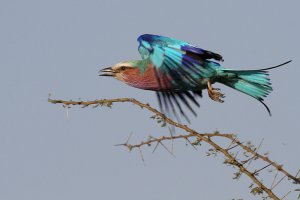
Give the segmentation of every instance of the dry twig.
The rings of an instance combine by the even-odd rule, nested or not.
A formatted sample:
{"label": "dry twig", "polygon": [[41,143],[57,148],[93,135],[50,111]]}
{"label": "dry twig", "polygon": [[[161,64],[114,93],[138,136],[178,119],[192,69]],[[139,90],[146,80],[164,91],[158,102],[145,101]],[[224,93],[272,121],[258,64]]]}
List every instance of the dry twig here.
{"label": "dry twig", "polygon": [[[267,193],[270,198],[277,200],[281,199],[273,193],[272,189],[278,185],[281,180],[275,184],[273,183],[271,188],[269,188],[262,183],[262,181],[258,180],[255,174],[260,171],[267,167],[272,166],[279,171],[289,178],[293,180],[298,184],[300,183],[300,179],[292,175],[283,169],[282,165],[277,164],[269,159],[267,156],[260,155],[258,152],[258,148],[253,150],[249,147],[238,140],[234,134],[225,134],[217,132],[213,133],[199,133],[185,125],[176,122],[167,117],[163,114],[148,104],[141,103],[135,99],[131,98],[104,99],[100,100],[88,101],[76,101],[54,100],[49,97],[48,102],[55,104],[62,104],[68,107],[71,105],[80,105],[84,107],[91,106],[95,107],[102,106],[106,106],[111,107],[113,103],[120,102],[129,102],[139,106],[140,108],[145,108],[156,115],[152,118],[159,118],[159,123],[163,122],[163,125],[168,124],[178,128],[186,132],[187,134],[178,135],[164,136],[158,138],[150,137],[147,141],[143,141],[137,144],[128,144],[130,136],[127,141],[121,145],[127,147],[130,151],[136,148],[139,150],[141,157],[144,163],[144,158],[142,154],[141,147],[144,146],[150,146],[155,143],[157,145],[161,144],[169,153],[173,155],[172,151],[168,150],[166,146],[161,142],[169,140],[183,139],[187,141],[194,147],[202,141],[206,142],[213,147],[216,152],[221,152],[226,158],[226,162],[238,168],[240,173],[244,174],[252,180],[257,186],[255,190],[263,191]],[[246,163],[239,162],[238,159],[229,152],[232,149],[239,146],[246,152],[252,154],[251,160],[254,158],[258,158],[268,163],[269,164],[257,171],[251,172],[243,165]],[[229,139],[231,142],[228,148],[224,148],[219,145],[210,139],[214,137],[221,137]],[[190,138],[196,138],[195,142],[190,142]],[[155,146],[154,152],[156,148]]]}

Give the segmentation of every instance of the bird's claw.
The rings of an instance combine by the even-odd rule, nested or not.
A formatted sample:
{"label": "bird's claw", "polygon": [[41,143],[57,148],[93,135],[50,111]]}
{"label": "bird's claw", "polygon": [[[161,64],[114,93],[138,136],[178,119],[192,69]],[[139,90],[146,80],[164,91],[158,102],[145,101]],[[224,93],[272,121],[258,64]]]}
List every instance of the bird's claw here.
{"label": "bird's claw", "polygon": [[226,97],[225,96],[223,93],[217,92],[221,89],[215,88],[210,88],[212,89],[208,89],[208,94],[211,99],[218,102],[222,103],[225,101],[221,99]]}
{"label": "bird's claw", "polygon": [[222,103],[225,101],[223,100],[221,99],[226,97],[225,96],[225,95],[219,92],[217,92],[221,90],[218,88],[213,88],[211,83],[209,80],[207,83],[207,88],[209,97],[213,100],[218,102]]}

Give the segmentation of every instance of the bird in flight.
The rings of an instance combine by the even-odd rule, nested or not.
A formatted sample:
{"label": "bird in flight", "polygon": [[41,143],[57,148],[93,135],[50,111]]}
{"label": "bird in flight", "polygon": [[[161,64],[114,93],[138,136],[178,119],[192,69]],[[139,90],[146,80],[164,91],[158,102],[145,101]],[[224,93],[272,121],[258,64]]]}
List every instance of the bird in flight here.
{"label": "bird in flight", "polygon": [[212,84],[216,83],[221,83],[256,99],[264,105],[271,116],[270,108],[264,103],[264,99],[272,90],[268,70],[279,67],[292,61],[291,60],[282,64],[272,67],[254,70],[240,70],[224,68],[218,63],[223,60],[222,56],[216,53],[202,49],[189,43],[172,38],[158,35],[145,34],[138,37],[139,46],[138,50],[142,58],[141,60],[133,60],[121,62],[111,67],[100,70],[100,76],[110,76],[131,86],[146,90],[151,90],[156,92],[160,107],[162,112],[166,114],[170,113],[178,119],[177,111],[188,121],[189,120],[183,109],[182,105],[186,106],[196,117],[196,113],[191,103],[198,107],[200,106],[195,97],[202,97],[202,90],[207,89],[208,95],[211,99],[217,102],[223,103],[225,97],[218,88],[214,88]]}

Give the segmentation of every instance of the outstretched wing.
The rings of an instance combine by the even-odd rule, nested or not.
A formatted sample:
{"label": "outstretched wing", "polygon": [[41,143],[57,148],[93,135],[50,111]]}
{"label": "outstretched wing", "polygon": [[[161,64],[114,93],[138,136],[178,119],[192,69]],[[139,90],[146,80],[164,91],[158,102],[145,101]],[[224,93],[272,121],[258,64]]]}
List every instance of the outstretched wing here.
{"label": "outstretched wing", "polygon": [[[175,106],[186,119],[187,117],[181,107],[180,102],[184,104],[195,116],[196,114],[190,105],[188,99],[197,106],[200,106],[195,99],[195,96],[201,96],[199,91],[195,93],[189,91],[199,86],[199,80],[202,78],[209,77],[215,72],[215,68],[219,67],[219,64],[211,60],[221,61],[223,60],[221,55],[194,46],[186,42],[167,37],[149,34],[145,34],[138,37],[139,47],[138,49],[143,59],[148,59],[152,64],[155,70],[157,80],[160,85],[167,85],[163,83],[167,81],[173,85],[172,90],[156,92],[160,103],[160,105],[162,110],[167,112],[171,110],[176,116]],[[168,76],[158,76],[162,74]],[[169,77],[162,79],[159,77]]]}

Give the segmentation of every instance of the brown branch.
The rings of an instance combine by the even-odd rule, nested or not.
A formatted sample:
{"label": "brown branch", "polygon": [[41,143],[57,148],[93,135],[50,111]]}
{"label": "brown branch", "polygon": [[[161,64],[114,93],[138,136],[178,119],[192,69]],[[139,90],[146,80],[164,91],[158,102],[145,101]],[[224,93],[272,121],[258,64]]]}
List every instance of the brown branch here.
{"label": "brown branch", "polygon": [[217,132],[213,133],[207,133],[201,134],[190,128],[186,125],[181,124],[174,121],[167,117],[163,114],[148,104],[141,103],[135,99],[131,98],[126,98],[106,99],[90,101],[75,101],[55,100],[49,98],[48,102],[55,104],[63,104],[64,106],[77,105],[81,105],[85,107],[92,105],[93,107],[102,106],[110,106],[116,102],[129,102],[139,106],[146,109],[155,114],[155,116],[161,118],[165,124],[167,123],[187,132],[188,134],[184,135],[168,136],[164,136],[157,138],[150,137],[149,140],[140,142],[141,143],[132,145],[127,142],[120,145],[126,146],[130,150],[137,148],[141,154],[142,160],[144,161],[141,150],[140,148],[145,145],[149,146],[153,143],[162,144],[162,141],[178,139],[182,138],[188,141],[190,140],[187,138],[195,137],[197,141],[191,144],[197,144],[201,141],[205,142],[212,146],[215,150],[222,153],[227,159],[228,163],[234,166],[238,167],[240,172],[248,176],[258,187],[258,188],[267,193],[270,198],[277,200],[280,199],[273,193],[272,188],[268,188],[260,181],[256,178],[255,173],[249,171],[245,166],[229,153],[229,149],[223,148],[210,139],[213,137],[223,137],[231,140],[231,142],[236,144],[243,148],[245,151],[251,153],[254,157],[258,157],[276,168],[276,169],[295,181],[296,183],[300,183],[299,179],[293,176],[284,170],[283,170],[282,166],[277,164],[273,162],[267,157],[259,154],[247,146],[238,141],[234,134],[222,134]]}
{"label": "brown branch", "polygon": [[[297,178],[297,177],[290,174],[290,173],[283,169],[283,166],[272,161],[266,156],[264,156],[252,150],[252,149],[238,141],[235,142],[246,151],[252,154],[253,154],[254,157],[257,157],[268,163],[281,172],[289,178],[295,181],[295,183],[300,184],[300,178]],[[226,137],[228,136],[223,136]],[[229,137],[231,137],[230,135]]]}

